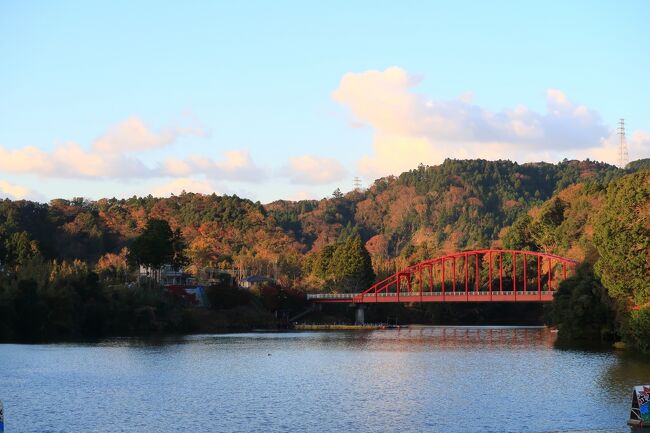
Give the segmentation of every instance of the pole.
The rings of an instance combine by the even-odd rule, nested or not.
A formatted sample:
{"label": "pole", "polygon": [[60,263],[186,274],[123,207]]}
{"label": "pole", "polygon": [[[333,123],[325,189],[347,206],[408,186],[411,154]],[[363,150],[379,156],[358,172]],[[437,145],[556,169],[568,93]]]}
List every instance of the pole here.
{"label": "pole", "polygon": [[476,253],[475,258],[475,276],[476,284],[475,282],[476,290],[477,294],[478,294],[479,288],[479,255],[480,254]]}
{"label": "pole", "polygon": [[526,294],[527,290],[527,268],[526,255],[524,252],[523,257],[523,268],[524,288],[524,294]]}
{"label": "pole", "polygon": [[457,277],[456,268],[456,256],[452,257],[453,276],[452,283],[452,290],[454,294],[456,291],[456,275]]}
{"label": "pole", "polygon": [[503,273],[502,252],[500,252],[499,255],[499,269],[500,289],[500,294],[502,294],[503,290]]}
{"label": "pole", "polygon": [[466,253],[464,256],[465,274],[465,290],[466,296],[467,298],[468,290],[468,256]]}
{"label": "pole", "polygon": [[490,300],[492,300],[492,285],[493,287],[492,278],[492,254],[491,250],[488,254],[489,264],[489,284]]}
{"label": "pole", "polygon": [[400,296],[400,290],[401,276],[399,272],[398,271],[397,275],[396,294],[397,292],[397,302],[399,302]]}
{"label": "pole", "polygon": [[540,260],[540,256],[541,255],[537,254],[537,275],[538,293],[538,297],[541,301],[541,271]]}
{"label": "pole", "polygon": [[445,273],[444,258],[442,258],[441,261],[441,290],[444,298],[445,286]]}
{"label": "pole", "polygon": [[422,269],[422,265],[421,265],[418,267],[419,271],[419,283],[420,299],[421,304],[423,300],[423,286]]}
{"label": "pole", "polygon": [[516,302],[517,293],[516,286],[516,253],[514,252],[512,253],[513,273],[513,284],[514,298]]}
{"label": "pole", "polygon": [[549,291],[552,291],[552,279],[551,274],[552,260],[549,256],[548,261],[549,265],[548,278],[548,287]]}

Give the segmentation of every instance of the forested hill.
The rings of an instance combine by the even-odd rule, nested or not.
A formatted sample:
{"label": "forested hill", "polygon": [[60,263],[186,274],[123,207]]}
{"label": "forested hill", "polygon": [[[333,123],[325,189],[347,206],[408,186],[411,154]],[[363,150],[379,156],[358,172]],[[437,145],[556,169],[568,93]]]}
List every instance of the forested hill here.
{"label": "forested hill", "polygon": [[170,301],[163,290],[138,290],[132,285],[136,264],[183,263],[201,279],[209,268],[236,269],[248,275],[260,274],[272,277],[276,281],[249,291],[239,291],[226,283],[210,287],[212,307],[218,309],[257,296],[246,311],[230,310],[207,322],[230,326],[244,316],[245,328],[267,324],[272,312],[306,290],[356,292],[406,266],[453,251],[490,247],[551,252],[584,262],[576,274],[561,285],[549,313],[549,321],[560,329],[560,337],[594,340],[620,336],[635,347],[650,351],[650,160],[634,161],[625,170],[592,161],[566,161],[556,164],[517,164],[509,161],[449,160],[438,166],[422,166],[396,177],[379,178],[368,189],[342,193],[337,189],[330,198],[294,202],[278,201],[265,205],[237,197],[186,193],[168,198],[138,197],[92,201],[56,199],[47,204],[24,201],[0,200],[0,339],[58,338],[62,336],[123,334],[156,330],[209,329],[187,325],[179,303]]}
{"label": "forested hill", "polygon": [[[579,184],[592,191],[603,190],[611,180],[624,175],[625,171],[607,164],[590,161],[564,161],[558,164],[538,163],[520,165],[509,161],[447,160],[439,166],[422,166],[398,176],[378,179],[368,189],[341,194],[337,190],[331,198],[295,202],[278,201],[265,205],[237,197],[186,193],[168,198],[134,197],[127,199],[102,199],[97,201],[56,199],[47,204],[24,201],[0,200],[0,255],[2,263],[11,263],[36,252],[48,259],[68,260],[80,259],[102,271],[104,267],[125,266],[126,249],[150,218],[166,219],[173,229],[179,229],[186,243],[190,269],[197,270],[207,266],[226,268],[245,268],[251,273],[263,273],[273,269],[285,284],[295,284],[304,277],[304,259],[353,233],[358,233],[371,255],[376,273],[381,274],[387,269],[394,269],[395,260],[404,263],[441,252],[499,244],[503,228],[512,224],[518,217],[565,188]],[[635,162],[635,167],[643,167],[643,163]]]}
{"label": "forested hill", "polygon": [[488,247],[500,244],[504,228],[512,224],[516,218],[568,186],[582,184],[589,190],[603,190],[611,180],[626,173],[613,166],[590,161],[567,161],[557,164],[538,163],[522,165],[508,161],[462,160],[448,160],[438,166],[422,166],[398,176],[379,179],[366,191],[357,191],[318,202],[275,202],[266,206],[267,212],[308,251],[322,249],[353,229],[360,232],[373,259],[375,271],[381,274],[400,266],[441,253],[468,248]]}

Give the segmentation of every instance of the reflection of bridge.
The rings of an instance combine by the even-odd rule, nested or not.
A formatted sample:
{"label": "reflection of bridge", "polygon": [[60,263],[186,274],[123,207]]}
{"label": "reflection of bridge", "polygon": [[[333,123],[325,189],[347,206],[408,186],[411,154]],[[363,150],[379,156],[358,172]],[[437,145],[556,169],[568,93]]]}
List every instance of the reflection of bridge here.
{"label": "reflection of bridge", "polygon": [[548,302],[552,300],[559,281],[567,278],[567,273],[576,266],[577,261],[546,253],[511,250],[477,250],[457,253],[424,261],[409,267],[392,275],[360,293],[334,294],[310,294],[307,298],[316,303],[351,303],[358,304],[381,303],[444,302]]}

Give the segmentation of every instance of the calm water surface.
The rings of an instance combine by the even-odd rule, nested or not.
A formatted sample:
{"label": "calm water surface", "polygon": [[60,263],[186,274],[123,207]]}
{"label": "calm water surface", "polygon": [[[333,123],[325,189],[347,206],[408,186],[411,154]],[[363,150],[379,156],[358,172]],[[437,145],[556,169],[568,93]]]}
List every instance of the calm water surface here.
{"label": "calm water surface", "polygon": [[6,432],[113,431],[144,432],[186,431],[191,432],[281,432],[285,431],[336,432],[412,432],[425,431],[456,432],[547,431],[603,428],[625,432],[632,385],[650,382],[650,360],[617,353],[554,350],[551,333],[540,328],[454,328],[428,327],[366,332],[331,332],[261,333],[195,336],[154,342],[121,338],[93,344],[0,345],[0,397],[5,403]]}

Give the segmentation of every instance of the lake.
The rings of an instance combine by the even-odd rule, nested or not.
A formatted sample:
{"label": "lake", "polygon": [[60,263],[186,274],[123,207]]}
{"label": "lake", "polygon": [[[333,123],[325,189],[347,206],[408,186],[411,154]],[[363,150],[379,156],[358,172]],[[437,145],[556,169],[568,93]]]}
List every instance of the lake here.
{"label": "lake", "polygon": [[0,345],[0,398],[4,403],[6,432],[163,432],[174,431],[201,432],[398,432],[438,431],[443,432],[507,432],[594,429],[626,432],[632,385],[650,382],[650,360],[625,353],[554,349],[554,334],[543,328],[466,327],[415,327],[407,329],[374,331],[255,333],[190,336],[157,340],[115,339],[89,344]]}

